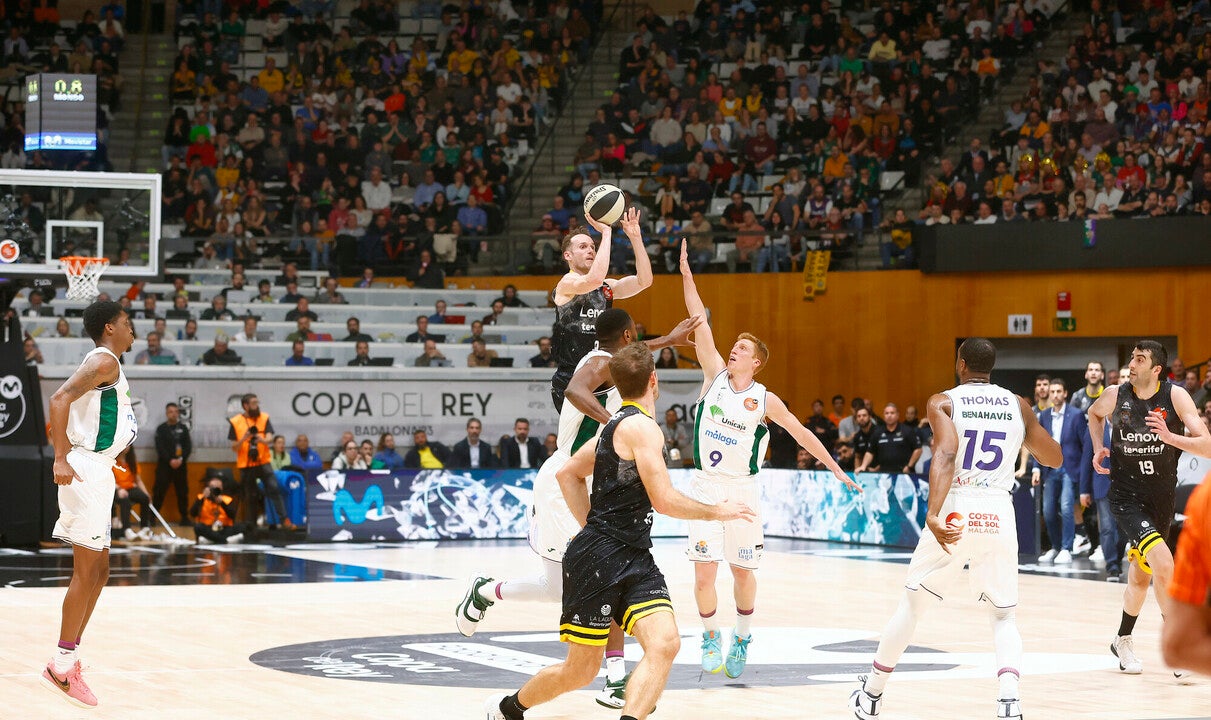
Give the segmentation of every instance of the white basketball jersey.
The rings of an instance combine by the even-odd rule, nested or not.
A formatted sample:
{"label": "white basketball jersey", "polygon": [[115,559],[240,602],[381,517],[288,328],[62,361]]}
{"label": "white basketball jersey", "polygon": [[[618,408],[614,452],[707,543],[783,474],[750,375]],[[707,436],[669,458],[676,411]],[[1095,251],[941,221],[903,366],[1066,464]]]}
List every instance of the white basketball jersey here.
{"label": "white basketball jersey", "polygon": [[954,489],[1011,491],[1014,483],[1014,467],[1025,438],[1025,424],[1017,396],[1008,390],[991,383],[967,383],[944,392],[952,401],[952,417],[959,439],[959,447],[956,459]]}
{"label": "white basketball jersey", "polygon": [[732,390],[726,369],[716,376],[696,406],[694,432],[694,460],[696,468],[707,473],[733,477],[753,476],[757,474],[768,444],[768,428],[764,422],[766,410],[766,387],[754,381],[742,391]]}
{"label": "white basketball jersey", "polygon": [[[119,377],[113,384],[92,388],[70,405],[67,427],[67,436],[73,447],[115,459],[133,443],[137,436],[137,423],[132,408],[129,385],[119,364]],[[109,349],[97,347],[85,356],[84,361],[97,353],[105,353],[117,358]]]}
{"label": "white basketball jersey", "polygon": [[[565,399],[560,415],[557,437],[557,447],[570,457],[586,443],[599,435],[602,427],[597,421],[587,416],[575,407],[573,403]],[[595,392],[595,397],[602,405],[611,416],[621,408],[622,401],[617,388],[611,385],[609,388]],[[590,359],[598,357],[611,358],[611,354],[596,348],[584,356],[576,366],[577,371]]]}

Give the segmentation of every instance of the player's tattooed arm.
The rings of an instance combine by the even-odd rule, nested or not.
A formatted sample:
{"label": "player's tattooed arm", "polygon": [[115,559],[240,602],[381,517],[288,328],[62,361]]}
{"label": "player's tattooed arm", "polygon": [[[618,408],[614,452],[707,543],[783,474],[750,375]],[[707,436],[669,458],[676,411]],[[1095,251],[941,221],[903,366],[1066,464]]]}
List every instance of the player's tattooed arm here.
{"label": "player's tattooed arm", "polygon": [[950,552],[948,545],[956,543],[962,537],[963,525],[950,525],[939,516],[951,488],[954,476],[955,461],[959,447],[959,439],[951,414],[952,408],[950,398],[940,393],[932,396],[927,403],[927,415],[934,433],[931,464],[929,478],[929,494],[926,524],[944,550]]}

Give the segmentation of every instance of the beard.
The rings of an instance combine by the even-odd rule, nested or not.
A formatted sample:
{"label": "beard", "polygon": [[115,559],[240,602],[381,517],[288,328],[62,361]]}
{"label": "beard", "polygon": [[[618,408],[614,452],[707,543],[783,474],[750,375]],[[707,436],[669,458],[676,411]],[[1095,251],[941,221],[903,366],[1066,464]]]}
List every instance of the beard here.
{"label": "beard", "polygon": [[247,412],[247,414],[250,418],[255,419],[259,417],[261,413],[258,407],[257,409],[252,409]]}

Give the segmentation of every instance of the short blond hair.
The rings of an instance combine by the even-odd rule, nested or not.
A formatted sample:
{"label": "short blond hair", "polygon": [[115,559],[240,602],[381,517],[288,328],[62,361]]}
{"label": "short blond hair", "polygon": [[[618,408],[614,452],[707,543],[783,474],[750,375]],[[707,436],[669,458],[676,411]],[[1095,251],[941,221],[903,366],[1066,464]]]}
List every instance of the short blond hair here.
{"label": "short blond hair", "polygon": [[769,352],[767,345],[760,339],[751,333],[745,332],[737,336],[737,341],[744,340],[750,341],[754,346],[754,356],[761,363],[754,372],[754,375],[760,372],[768,364]]}

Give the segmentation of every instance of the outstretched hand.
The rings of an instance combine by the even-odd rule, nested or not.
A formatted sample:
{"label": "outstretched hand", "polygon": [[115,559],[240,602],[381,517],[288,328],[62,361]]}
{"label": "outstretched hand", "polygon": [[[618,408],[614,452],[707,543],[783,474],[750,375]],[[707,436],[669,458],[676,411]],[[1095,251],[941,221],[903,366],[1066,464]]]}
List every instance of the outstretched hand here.
{"label": "outstretched hand", "polygon": [[625,211],[621,219],[621,227],[628,237],[636,241],[642,242],[642,230],[640,224],[640,210],[633,205]]}
{"label": "outstretched hand", "polygon": [[688,257],[688,242],[684,237],[681,242],[680,265],[680,271],[683,276],[689,276],[692,274]]}
{"label": "outstretched hand", "polygon": [[859,485],[845,473],[843,472],[834,471],[834,476],[851,490],[860,493],[864,492],[860,485]]}
{"label": "outstretched hand", "polygon": [[682,320],[666,337],[674,346],[685,347],[695,347],[695,343],[689,338],[693,333],[705,320],[703,316],[699,314]]}
{"label": "outstretched hand", "polygon": [[611,230],[611,226],[601,222],[595,219],[586,212],[585,217],[586,221],[589,225],[600,233],[604,235],[607,231]]}

